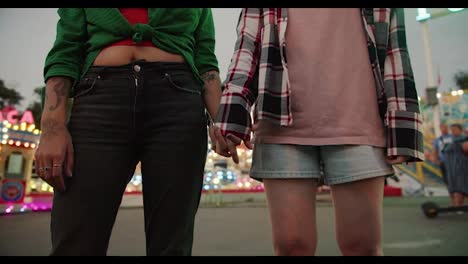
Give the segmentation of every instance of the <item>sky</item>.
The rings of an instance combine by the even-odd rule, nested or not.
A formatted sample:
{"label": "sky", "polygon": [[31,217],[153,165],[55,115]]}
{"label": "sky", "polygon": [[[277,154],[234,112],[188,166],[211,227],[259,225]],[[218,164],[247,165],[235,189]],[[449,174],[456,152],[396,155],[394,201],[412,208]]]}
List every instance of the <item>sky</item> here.
{"label": "sky", "polygon": [[[0,8],[0,35],[2,39],[0,43],[0,79],[4,80],[8,87],[17,89],[25,98],[19,109],[24,109],[33,99],[33,89],[43,85],[43,67],[45,58],[55,39],[56,24],[58,19],[57,8]],[[431,53],[436,79],[439,70],[441,78],[441,91],[449,91],[456,88],[452,77],[456,72],[461,70],[468,71],[468,10],[429,21],[429,29]],[[216,53],[219,63],[221,78],[224,79],[232,54],[236,37],[236,25],[241,8],[213,8],[213,12],[216,34]],[[417,88],[420,96],[424,98],[427,81],[422,35],[420,24],[416,20],[417,12],[416,8],[405,8],[406,30],[408,45]],[[429,8],[428,12],[437,11],[433,8]]]}

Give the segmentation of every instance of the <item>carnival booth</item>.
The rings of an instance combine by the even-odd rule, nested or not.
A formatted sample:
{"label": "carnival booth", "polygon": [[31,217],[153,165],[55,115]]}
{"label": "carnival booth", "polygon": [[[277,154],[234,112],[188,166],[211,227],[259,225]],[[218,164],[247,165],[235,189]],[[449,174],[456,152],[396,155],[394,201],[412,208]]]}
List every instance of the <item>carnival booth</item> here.
{"label": "carnival booth", "polygon": [[21,114],[16,109],[4,109],[0,114],[0,137],[1,141],[0,148],[0,204],[4,204],[10,205],[6,211],[15,204],[23,204],[26,195],[31,192],[31,184],[28,184],[34,176],[34,152],[39,140],[40,131],[35,127],[32,113],[28,110]]}

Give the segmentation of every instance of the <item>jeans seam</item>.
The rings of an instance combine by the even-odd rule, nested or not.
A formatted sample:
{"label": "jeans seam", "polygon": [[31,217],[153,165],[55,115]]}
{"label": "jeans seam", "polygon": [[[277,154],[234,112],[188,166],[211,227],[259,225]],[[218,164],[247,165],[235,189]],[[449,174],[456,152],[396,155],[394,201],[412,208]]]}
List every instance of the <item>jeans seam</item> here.
{"label": "jeans seam", "polygon": [[175,88],[179,90],[193,94],[201,95],[202,94],[201,91],[195,91],[185,88],[178,86],[180,85],[175,84],[173,80],[172,79],[171,74],[167,73],[165,73],[165,76],[171,85]]}

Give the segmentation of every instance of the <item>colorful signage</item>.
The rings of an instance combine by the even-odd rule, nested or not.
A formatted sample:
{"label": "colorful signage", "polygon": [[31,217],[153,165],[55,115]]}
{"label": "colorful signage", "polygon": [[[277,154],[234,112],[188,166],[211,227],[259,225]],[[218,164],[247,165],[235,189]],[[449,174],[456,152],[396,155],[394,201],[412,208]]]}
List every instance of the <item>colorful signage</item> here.
{"label": "colorful signage", "polygon": [[5,113],[4,112],[0,112],[0,122],[2,122],[5,120],[14,125],[14,124],[21,123],[34,124],[34,119],[31,111],[28,110],[24,112],[20,119],[19,114],[17,110],[12,110]]}
{"label": "colorful signage", "polygon": [[18,180],[4,179],[2,182],[1,190],[0,195],[0,203],[22,203],[24,199],[25,191],[25,181],[23,180]]}

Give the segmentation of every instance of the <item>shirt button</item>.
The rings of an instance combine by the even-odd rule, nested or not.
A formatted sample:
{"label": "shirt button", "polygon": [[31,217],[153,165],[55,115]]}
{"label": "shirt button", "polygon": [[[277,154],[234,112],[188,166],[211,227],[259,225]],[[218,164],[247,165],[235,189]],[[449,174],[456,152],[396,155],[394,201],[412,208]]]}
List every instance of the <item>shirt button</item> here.
{"label": "shirt button", "polygon": [[139,65],[134,65],[134,71],[136,72],[140,72],[141,68]]}

